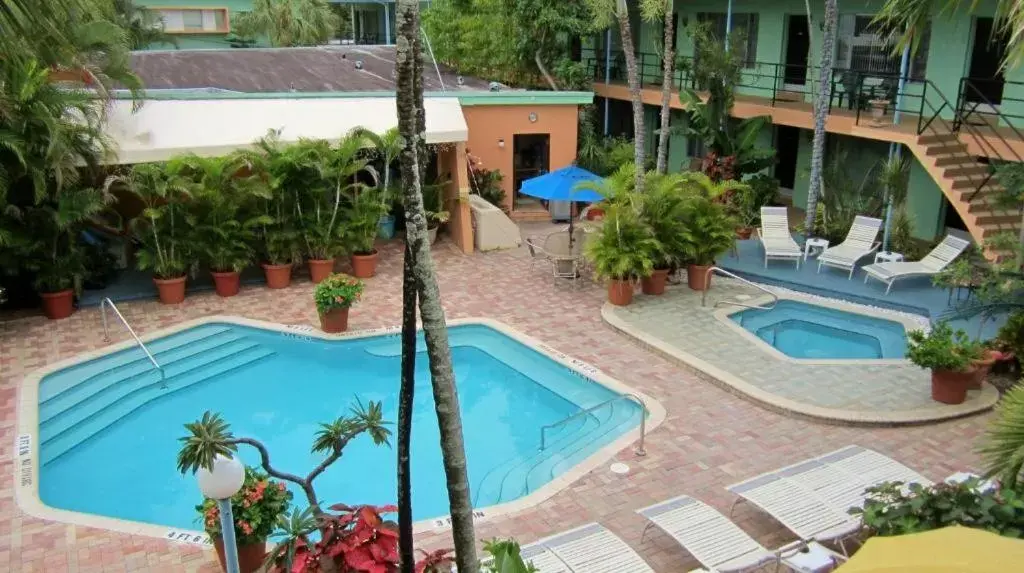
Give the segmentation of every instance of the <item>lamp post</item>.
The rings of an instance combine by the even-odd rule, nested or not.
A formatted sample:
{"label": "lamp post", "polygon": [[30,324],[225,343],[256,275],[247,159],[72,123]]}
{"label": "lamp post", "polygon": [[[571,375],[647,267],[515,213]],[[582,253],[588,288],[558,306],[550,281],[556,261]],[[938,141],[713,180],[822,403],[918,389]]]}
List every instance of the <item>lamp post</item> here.
{"label": "lamp post", "polygon": [[201,467],[196,473],[199,487],[204,496],[216,500],[218,504],[225,558],[226,573],[239,573],[239,569],[235,531],[230,498],[241,489],[245,479],[245,467],[236,459],[219,455],[214,459],[212,471]]}

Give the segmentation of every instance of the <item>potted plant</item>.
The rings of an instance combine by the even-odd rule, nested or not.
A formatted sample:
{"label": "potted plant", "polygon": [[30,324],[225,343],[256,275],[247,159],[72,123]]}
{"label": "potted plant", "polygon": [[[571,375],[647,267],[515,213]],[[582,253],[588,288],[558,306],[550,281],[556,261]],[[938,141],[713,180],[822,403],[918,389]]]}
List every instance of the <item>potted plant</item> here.
{"label": "potted plant", "polygon": [[341,273],[334,273],[318,283],[314,291],[314,300],[320,319],[322,330],[329,333],[339,333],[347,330],[349,309],[359,300],[364,288],[364,283],[357,278]]}
{"label": "potted plant", "polygon": [[608,300],[611,304],[622,306],[631,304],[635,282],[641,278],[650,275],[654,268],[655,260],[662,252],[660,245],[649,227],[643,223],[634,209],[628,205],[609,206],[604,223],[594,239],[586,246],[586,255],[594,266],[595,274],[599,277],[608,279]]}
{"label": "potted plant", "polygon": [[194,251],[190,226],[191,217],[187,214],[186,205],[190,199],[192,186],[188,178],[182,174],[183,166],[179,161],[173,159],[165,164],[137,164],[126,178],[119,178],[143,201],[144,209],[130,224],[138,243],[135,251],[137,267],[141,270],[150,270],[153,274],[153,281],[157,288],[160,301],[165,304],[177,304],[184,301],[187,271],[194,268],[195,262],[190,259]]}
{"label": "potted plant", "polygon": [[[231,499],[232,513],[235,523],[235,533],[240,573],[253,573],[261,567],[267,553],[266,546],[267,540],[273,532],[280,518],[286,514],[293,496],[284,483],[270,480],[268,475],[250,467],[246,467],[245,480],[241,488]],[[214,500],[206,498],[196,509],[207,533],[213,542],[222,570],[226,570],[224,549],[218,503]]]}
{"label": "potted plant", "polygon": [[378,262],[379,254],[374,245],[375,238],[378,232],[380,217],[388,212],[387,204],[383,201],[385,193],[376,188],[356,189],[350,200],[351,205],[347,215],[346,233],[348,246],[351,252],[351,263],[353,275],[358,278],[369,278],[375,275]]}
{"label": "potted plant", "polygon": [[710,278],[706,272],[714,264],[717,256],[733,247],[735,240],[735,221],[726,212],[725,206],[704,197],[697,197],[688,203],[685,213],[681,238],[683,258],[687,261],[688,285],[691,289],[701,291],[710,287]]}
{"label": "potted plant", "polygon": [[940,322],[934,326],[930,334],[918,329],[908,333],[909,344],[907,356],[915,365],[932,370],[932,399],[947,404],[961,404],[966,398],[966,392],[974,374],[974,362],[982,357],[980,344],[971,340],[963,330],[954,331],[947,322]]}
{"label": "potted plant", "polygon": [[265,256],[265,260],[261,265],[265,274],[265,278],[268,288],[275,289],[287,288],[290,284],[292,270],[295,263],[301,256],[298,239],[298,234],[295,230],[276,225],[264,229],[263,233]]}
{"label": "potted plant", "polygon": [[[683,226],[686,204],[689,196],[686,187],[679,184],[680,179],[679,175],[670,175],[660,176],[648,174],[645,193],[640,194],[632,193],[633,197],[627,200],[633,202],[638,206],[642,220],[651,230],[660,247],[655,257],[651,273],[641,279],[641,292],[650,295],[660,295],[664,293],[670,270],[678,265],[684,248],[682,238],[684,230]],[[626,200],[625,196],[619,199]]]}
{"label": "potted plant", "polygon": [[439,177],[431,184],[423,186],[422,192],[424,208],[427,220],[428,237],[431,244],[436,242],[439,227],[449,221],[450,213],[443,209],[443,195],[444,189],[448,182],[447,178]]}
{"label": "potted plant", "polygon": [[779,181],[765,174],[758,174],[748,179],[745,183],[737,185],[731,189],[732,204],[735,216],[739,223],[736,229],[737,238],[744,240],[749,240],[755,227],[760,224],[760,211],[763,206],[770,205],[775,199],[779,185]]}

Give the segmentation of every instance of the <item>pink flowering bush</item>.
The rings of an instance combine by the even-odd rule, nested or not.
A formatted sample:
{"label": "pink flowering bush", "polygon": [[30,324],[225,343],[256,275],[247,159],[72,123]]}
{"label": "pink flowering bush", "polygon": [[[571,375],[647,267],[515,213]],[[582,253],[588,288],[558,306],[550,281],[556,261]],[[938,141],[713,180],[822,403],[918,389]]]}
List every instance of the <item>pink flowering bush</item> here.
{"label": "pink flowering bush", "polygon": [[359,279],[343,273],[333,273],[317,285],[314,292],[314,300],[319,313],[324,314],[335,309],[352,307],[360,298],[364,288],[364,283]]}
{"label": "pink flowering bush", "polygon": [[[270,480],[268,475],[252,468],[246,466],[246,475],[242,488],[231,498],[233,518],[235,522],[236,536],[238,546],[264,542],[274,530],[279,518],[287,512],[293,495],[286,487],[284,483]],[[212,538],[221,537],[219,508],[215,500],[206,498],[204,502],[196,507],[208,535]]]}

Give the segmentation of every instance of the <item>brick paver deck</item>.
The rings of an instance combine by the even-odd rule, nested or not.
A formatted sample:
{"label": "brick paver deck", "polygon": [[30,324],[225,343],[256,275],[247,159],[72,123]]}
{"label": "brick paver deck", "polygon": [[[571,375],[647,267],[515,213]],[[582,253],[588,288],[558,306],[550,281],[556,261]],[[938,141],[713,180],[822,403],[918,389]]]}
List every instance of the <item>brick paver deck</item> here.
{"label": "brick paver deck", "polygon": [[[617,456],[633,470],[627,476],[616,475],[605,469],[589,473],[539,507],[478,524],[477,537],[514,536],[523,543],[591,521],[600,521],[639,551],[658,573],[686,572],[697,564],[668,537],[655,530],[639,543],[644,521],[633,510],[685,492],[726,511],[733,498],[723,487],[750,476],[855,442],[899,459],[934,480],[978,463],[972,451],[989,415],[923,427],[862,429],[819,424],[777,414],[732,395],[659,356],[636,346],[602,322],[600,311],[606,293],[596,284],[575,290],[554,285],[541,268],[531,269],[525,250],[464,256],[445,243],[434,248],[446,310],[453,317],[485,316],[505,322],[566,353],[588,361],[614,377],[659,399],[668,412],[667,420],[648,437],[648,457],[636,459],[629,448]],[[36,519],[19,512],[13,497],[13,457],[16,386],[25,373],[52,362],[103,346],[98,309],[86,309],[57,324],[38,317],[0,322],[0,570],[20,572],[218,571],[213,553],[191,546]],[[142,334],[185,320],[215,314],[230,314],[286,323],[317,323],[309,281],[301,280],[283,292],[247,286],[239,296],[222,300],[212,293],[190,296],[181,306],[167,307],[154,302],[126,303],[120,309]],[[398,325],[400,318],[400,246],[391,244],[383,250],[380,274],[369,281],[364,300],[352,313],[352,329]],[[779,524],[743,503],[733,517],[739,525],[769,547],[791,539]],[[444,534],[419,536],[423,548],[445,546]]]}

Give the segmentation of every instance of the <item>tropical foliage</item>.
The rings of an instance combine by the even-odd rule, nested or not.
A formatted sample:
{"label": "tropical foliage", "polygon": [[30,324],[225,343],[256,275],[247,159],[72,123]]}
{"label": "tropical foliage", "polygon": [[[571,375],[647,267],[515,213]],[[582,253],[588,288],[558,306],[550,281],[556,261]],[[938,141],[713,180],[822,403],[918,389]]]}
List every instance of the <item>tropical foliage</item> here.
{"label": "tropical foliage", "polygon": [[684,214],[685,223],[681,239],[683,247],[682,252],[687,263],[700,266],[713,265],[717,256],[725,252],[735,244],[736,221],[728,213],[727,208],[723,204],[704,197],[698,197],[689,202]]}
{"label": "tropical foliage", "polygon": [[980,451],[984,460],[987,474],[998,479],[1005,489],[1019,490],[1024,478],[1024,385],[1019,384],[1006,393],[996,407],[996,415],[988,427]]}
{"label": "tropical foliage", "polygon": [[342,273],[336,273],[330,275],[319,283],[314,290],[314,302],[319,313],[324,314],[332,310],[349,308],[359,300],[364,288],[364,283],[358,279]]}
{"label": "tropical foliage", "polygon": [[338,29],[340,22],[338,16],[327,0],[253,0],[251,11],[234,14],[232,23],[233,33],[242,40],[251,42],[257,38],[267,38],[272,47],[316,46],[326,44]]}
{"label": "tropical foliage", "polygon": [[907,334],[908,341],[907,358],[919,367],[935,370],[965,372],[969,370],[974,362],[982,357],[982,348],[978,342],[971,340],[963,330],[954,331],[948,323],[944,321],[934,325],[931,331],[927,333],[922,330],[914,330]]}
{"label": "tropical foliage", "polygon": [[[236,530],[236,539],[239,545],[245,545],[266,541],[274,531],[279,521],[286,513],[293,497],[283,482],[271,480],[267,474],[247,466],[245,470],[245,477],[242,487],[230,499]],[[221,537],[220,513],[217,501],[206,498],[196,508],[202,521],[204,529],[211,538]]]}
{"label": "tropical foliage", "polygon": [[636,280],[650,275],[655,266],[655,262],[662,257],[662,247],[649,226],[645,225],[636,209],[628,205],[610,205],[607,210],[604,222],[595,239],[586,246],[586,255],[593,262],[596,276],[618,280]]}

